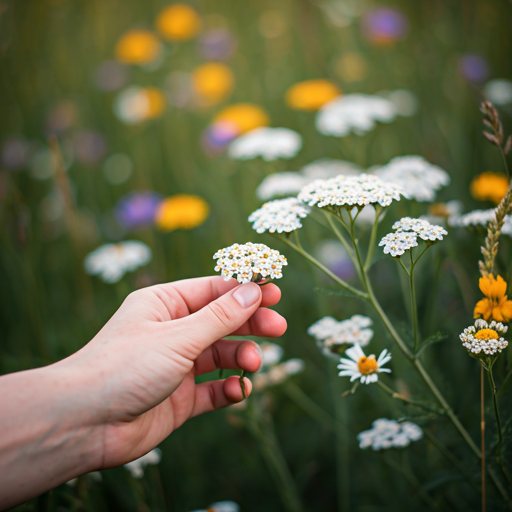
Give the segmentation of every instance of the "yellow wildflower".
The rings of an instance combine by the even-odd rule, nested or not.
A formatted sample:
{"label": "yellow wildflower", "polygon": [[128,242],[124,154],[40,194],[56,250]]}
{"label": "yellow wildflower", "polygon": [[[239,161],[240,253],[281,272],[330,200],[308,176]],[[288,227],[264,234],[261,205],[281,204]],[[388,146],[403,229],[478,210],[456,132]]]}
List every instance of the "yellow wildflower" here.
{"label": "yellow wildflower", "polygon": [[178,229],[184,229],[188,230],[199,226],[206,220],[209,214],[210,208],[204,199],[195,195],[177,194],[166,199],[160,204],[157,210],[155,221],[157,226],[164,231],[172,231]]}
{"label": "yellow wildflower", "polygon": [[215,62],[211,62],[202,65],[195,69],[192,75],[192,81],[195,91],[206,100],[211,103],[216,103],[223,100],[233,90],[234,80],[233,73],[229,67],[224,64]]}
{"label": "yellow wildflower", "polygon": [[501,200],[505,195],[509,186],[509,181],[506,176],[489,171],[481,174],[472,180],[470,187],[471,194],[475,199],[480,201],[489,200],[496,204],[499,204]]}
{"label": "yellow wildflower", "polygon": [[487,321],[491,319],[500,322],[508,322],[512,317],[512,301],[507,298],[506,292],[507,284],[499,274],[496,279],[491,274],[480,278],[479,283],[480,290],[486,297],[478,302],[474,310],[474,318],[482,317]]}
{"label": "yellow wildflower", "polygon": [[340,89],[334,83],[324,79],[317,79],[315,80],[309,80],[297,83],[290,87],[285,94],[285,100],[289,107],[298,110],[313,111],[317,110],[333,99],[342,94]]}
{"label": "yellow wildflower", "polygon": [[163,112],[165,108],[166,104],[165,97],[163,93],[159,89],[152,87],[148,87],[143,90],[147,103],[147,111],[145,117],[147,119],[155,118],[160,116]]}
{"label": "yellow wildflower", "polygon": [[161,43],[152,32],[144,30],[132,30],[125,33],[118,41],[115,48],[115,53],[116,57],[120,62],[128,64],[146,64],[155,60],[159,54],[161,49]]}
{"label": "yellow wildflower", "polygon": [[176,41],[183,41],[191,39],[198,33],[201,27],[201,21],[196,11],[191,7],[185,4],[178,3],[169,6],[163,9],[158,16],[156,22],[157,29],[166,39]]}
{"label": "yellow wildflower", "polygon": [[248,103],[241,103],[237,104],[234,104],[227,107],[217,114],[213,121],[214,124],[218,122],[231,124],[235,127],[239,134],[243,134],[256,128],[269,125],[270,121],[268,114],[263,109],[256,105]]}

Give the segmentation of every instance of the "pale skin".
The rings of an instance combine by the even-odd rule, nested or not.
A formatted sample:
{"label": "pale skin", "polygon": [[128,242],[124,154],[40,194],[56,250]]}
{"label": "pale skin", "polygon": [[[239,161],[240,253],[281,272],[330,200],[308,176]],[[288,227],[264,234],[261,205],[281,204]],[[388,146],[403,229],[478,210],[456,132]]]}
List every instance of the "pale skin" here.
{"label": "pale skin", "polygon": [[[153,286],[132,293],[98,334],[78,352],[50,366],[0,377],[0,509],[7,509],[87,472],[118,466],[141,457],[188,420],[198,415],[225,407],[243,399],[238,376],[196,384],[195,376],[222,368],[257,372],[261,363],[261,352],[255,341],[223,339],[227,335],[275,337],[286,331],[286,320],[268,307],[276,304],[281,297],[278,287],[270,283],[261,287],[253,283],[240,286],[233,280],[227,282],[219,277],[206,277]],[[246,395],[251,393],[251,382],[245,378]]]}

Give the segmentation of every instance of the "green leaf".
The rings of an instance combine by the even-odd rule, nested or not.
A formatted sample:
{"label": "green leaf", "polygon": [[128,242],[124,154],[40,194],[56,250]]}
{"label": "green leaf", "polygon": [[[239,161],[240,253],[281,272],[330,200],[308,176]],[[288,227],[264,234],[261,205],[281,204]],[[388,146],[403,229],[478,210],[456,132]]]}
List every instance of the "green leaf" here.
{"label": "green leaf", "polygon": [[420,357],[419,356],[427,347],[431,345],[442,341],[448,338],[448,334],[440,332],[437,332],[429,337],[421,344],[416,353],[416,357]]}

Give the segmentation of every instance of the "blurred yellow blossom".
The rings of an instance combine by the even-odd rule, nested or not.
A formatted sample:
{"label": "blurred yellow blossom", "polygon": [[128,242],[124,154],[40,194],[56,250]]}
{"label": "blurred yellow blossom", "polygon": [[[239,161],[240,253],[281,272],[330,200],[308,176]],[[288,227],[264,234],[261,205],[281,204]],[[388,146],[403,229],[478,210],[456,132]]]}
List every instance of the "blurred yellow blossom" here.
{"label": "blurred yellow blossom", "polygon": [[119,119],[127,124],[137,124],[145,120],[159,117],[164,111],[166,104],[166,100],[164,94],[159,89],[152,87],[144,88],[133,86],[122,91],[117,97],[114,103],[114,112]]}
{"label": "blurred yellow blossom", "polygon": [[489,200],[497,204],[498,204],[505,195],[509,186],[509,180],[505,175],[494,173],[490,171],[481,174],[472,180],[470,187],[471,194],[475,199],[480,201]]}
{"label": "blurred yellow blossom", "polygon": [[285,96],[285,100],[289,107],[299,110],[313,111],[317,110],[330,101],[342,94],[340,89],[331,81],[323,79],[316,79],[299,82],[295,84],[288,89]]}
{"label": "blurred yellow blossom", "polygon": [[200,197],[193,195],[181,194],[177,194],[162,201],[157,209],[155,221],[157,226],[164,231],[172,231],[178,229],[192,229],[202,224],[208,217],[210,210],[208,203]]}
{"label": "blurred yellow blossom", "polygon": [[479,288],[486,297],[478,302],[474,310],[474,318],[482,317],[487,321],[491,319],[500,322],[507,322],[512,319],[512,301],[507,298],[506,292],[507,284],[499,274],[496,278],[492,275],[488,275],[479,279]]}
{"label": "blurred yellow blossom", "polygon": [[128,64],[146,64],[155,60],[158,56],[161,49],[161,44],[157,37],[152,32],[144,30],[132,30],[125,33],[118,41],[115,48],[115,53],[116,57],[120,62]]}
{"label": "blurred yellow blossom", "polygon": [[156,25],[158,30],[166,39],[176,41],[183,41],[191,39],[198,33],[201,27],[201,21],[196,11],[191,7],[185,4],[178,3],[169,6],[163,9],[159,14],[156,21]]}
{"label": "blurred yellow blossom", "polygon": [[234,83],[234,77],[230,68],[224,64],[216,62],[210,62],[197,67],[192,74],[192,81],[195,91],[204,99],[211,103],[216,103],[226,98],[233,89]]}
{"label": "blurred yellow blossom", "polygon": [[231,123],[235,126],[240,135],[256,128],[269,125],[270,119],[267,113],[260,107],[254,104],[246,103],[239,103],[228,106],[218,113],[213,122]]}
{"label": "blurred yellow blossom", "polygon": [[368,67],[365,59],[359,53],[351,52],[347,52],[339,58],[335,65],[335,71],[342,80],[348,83],[359,81],[366,77]]}

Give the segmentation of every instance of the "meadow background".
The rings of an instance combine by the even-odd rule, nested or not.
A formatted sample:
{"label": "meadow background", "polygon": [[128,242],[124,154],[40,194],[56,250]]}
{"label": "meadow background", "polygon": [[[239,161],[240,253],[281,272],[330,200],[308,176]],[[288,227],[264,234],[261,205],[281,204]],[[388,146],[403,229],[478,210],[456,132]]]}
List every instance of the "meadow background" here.
{"label": "meadow background", "polygon": [[[395,156],[418,154],[448,171],[452,183],[438,194],[438,201],[462,200],[465,211],[493,206],[470,197],[469,184],[477,174],[490,170],[503,173],[501,155],[482,137],[479,104],[484,84],[492,78],[512,78],[512,4],[505,0],[449,0],[385,1],[326,0],[188,1],[201,18],[202,29],[186,42],[161,39],[162,53],[154,66],[114,65],[117,40],[134,27],[155,31],[155,18],[168,3],[158,0],[4,0],[0,2],[0,298],[0,373],[7,373],[49,364],[74,352],[90,340],[132,290],[150,284],[213,274],[213,252],[234,242],[263,242],[283,252],[290,261],[279,284],[284,296],[276,309],[288,319],[288,331],[278,342],[284,349],[285,357],[305,360],[304,372],[249,399],[262,431],[255,432],[244,410],[225,410],[192,420],[161,444],[161,463],[146,468],[143,479],[134,479],[124,467],[103,471],[101,483],[84,476],[74,487],[65,485],[15,510],[188,512],[225,499],[237,502],[243,512],[294,510],[283,494],[281,478],[290,478],[305,511],[344,511],[427,510],[421,488],[432,495],[441,510],[475,510],[481,498],[426,437],[402,453],[384,454],[360,450],[355,436],[379,417],[409,417],[434,433],[455,452],[478,485],[479,465],[447,420],[422,418],[417,411],[409,411],[372,386],[341,399],[350,384],[336,376],[335,365],[321,354],[305,330],[327,313],[341,319],[364,310],[355,299],[317,294],[313,288],[333,286],[306,262],[267,235],[255,235],[246,217],[262,204],[255,194],[256,186],[271,172],[299,169],[317,159],[327,157],[352,161],[363,167],[386,163]],[[476,441],[479,434],[479,367],[460,346],[457,334],[471,322],[473,305],[479,298],[477,265],[481,237],[451,229],[448,237],[425,257],[417,274],[421,328],[426,335],[442,330],[450,335],[425,353],[435,380]],[[340,139],[325,137],[315,130],[314,113],[294,110],[285,103],[285,93],[292,84],[315,77],[331,80],[346,94],[408,89],[418,98],[417,112],[360,136],[353,134]],[[271,126],[292,128],[303,136],[304,146],[294,159],[269,163],[258,160],[239,162],[228,159],[220,143],[213,147],[205,142],[215,116],[229,104],[254,102],[267,112]],[[121,226],[115,214],[116,203],[131,192],[152,191],[162,195],[195,194],[210,204],[210,216],[198,228],[164,231],[154,225],[134,230]],[[103,243],[137,239],[152,247],[153,261],[112,285],[85,274],[83,258]],[[119,92],[132,85],[158,88],[166,102],[156,117],[128,126],[113,111]],[[234,74],[233,90],[217,101],[202,102],[193,97],[189,73],[210,60],[222,60]],[[389,258],[371,268],[380,296],[397,325],[406,322],[407,313],[396,263]],[[408,28],[394,41],[374,41],[363,31],[365,16],[378,8],[396,9]],[[430,397],[397,353],[392,368],[407,390]],[[205,34],[221,30],[233,44],[219,59],[205,51]],[[311,249],[329,234],[312,222],[304,237]],[[500,398],[509,434],[512,391],[509,380]],[[66,166],[65,175],[56,170],[49,147],[57,140]],[[510,239],[501,243],[501,275],[509,279]],[[512,363],[509,349],[496,371],[498,381],[503,383]],[[377,350],[391,345],[376,319],[374,342]],[[489,510],[507,509],[490,485]],[[505,127],[511,128],[512,105],[499,107]],[[277,455],[288,473],[276,475],[269,457]],[[407,212],[397,203],[388,216],[394,219]],[[414,215],[425,214],[429,205],[414,203]],[[117,156],[118,173],[112,172],[112,155]]]}

